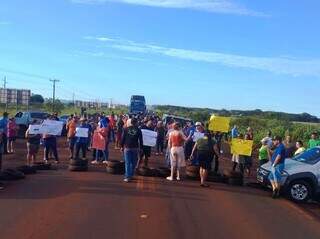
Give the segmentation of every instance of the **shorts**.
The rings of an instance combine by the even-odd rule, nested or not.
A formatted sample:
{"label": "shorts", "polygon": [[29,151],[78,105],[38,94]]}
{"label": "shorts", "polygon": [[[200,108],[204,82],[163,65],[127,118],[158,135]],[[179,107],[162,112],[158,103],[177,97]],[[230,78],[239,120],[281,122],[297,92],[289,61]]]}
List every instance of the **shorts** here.
{"label": "shorts", "polygon": [[211,165],[211,158],[209,153],[205,152],[201,153],[203,152],[198,152],[197,157],[199,164],[200,167],[207,170],[210,169]]}
{"label": "shorts", "polygon": [[250,169],[252,166],[252,157],[250,156],[244,156],[244,164],[245,168]]}
{"label": "shorts", "polygon": [[27,148],[28,154],[29,154],[33,155],[38,153],[39,149],[39,145],[37,144],[33,144],[27,143]]}
{"label": "shorts", "polygon": [[149,158],[150,156],[151,158],[151,147],[147,146],[143,146],[143,154],[144,156]]}
{"label": "shorts", "polygon": [[232,162],[239,163],[239,155],[233,154],[232,157]]}
{"label": "shorts", "polygon": [[170,151],[170,160],[171,166],[179,168],[184,167],[186,166],[185,157],[184,148],[182,147],[172,147]]}
{"label": "shorts", "polygon": [[280,183],[282,176],[281,174],[284,169],[284,165],[283,163],[281,164],[276,165],[276,167],[272,167],[271,169],[271,173],[269,175],[269,177],[268,177],[271,182]]}
{"label": "shorts", "polygon": [[16,140],[16,136],[13,136],[8,138],[8,142],[15,142]]}
{"label": "shorts", "polygon": [[70,137],[72,138],[68,138],[69,142],[69,149],[74,149],[76,142],[77,138],[75,137]]}

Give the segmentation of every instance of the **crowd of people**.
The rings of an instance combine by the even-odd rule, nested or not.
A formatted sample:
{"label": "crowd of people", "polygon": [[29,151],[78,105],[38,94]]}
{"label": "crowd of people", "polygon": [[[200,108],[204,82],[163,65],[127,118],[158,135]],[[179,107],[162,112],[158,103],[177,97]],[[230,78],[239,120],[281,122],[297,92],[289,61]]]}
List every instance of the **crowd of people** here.
{"label": "crowd of people", "polygon": [[[223,153],[222,146],[223,139],[228,140],[228,135],[220,132],[209,132],[201,121],[194,124],[190,121],[181,122],[170,119],[164,123],[156,114],[147,116],[139,115],[135,116],[110,114],[110,116],[101,113],[89,116],[70,115],[66,125],[69,159],[88,159],[88,152],[92,153],[91,164],[106,164],[109,159],[109,147],[113,144],[116,150],[123,152],[125,168],[124,182],[130,182],[133,178],[135,170],[139,166],[148,167],[153,147],[144,145],[142,130],[148,130],[157,132],[156,144],[154,148],[155,155],[164,157],[166,166],[170,169],[171,173],[167,180],[181,180],[181,169],[188,164],[199,166],[200,170],[201,187],[209,187],[206,181],[209,169],[217,173],[219,169],[219,157]],[[306,150],[302,141],[292,142],[291,137],[287,136],[284,141],[279,135],[272,138],[271,131],[261,141],[258,157],[258,164],[262,165],[270,161],[272,165],[272,171],[269,177],[273,190],[273,198],[279,197],[281,173],[284,168],[285,159],[300,154]],[[56,135],[41,134],[31,134],[28,128],[25,134],[27,145],[27,164],[31,166],[36,162],[39,149],[43,146],[43,160],[46,164],[52,157],[55,163],[59,164],[59,153]],[[15,122],[14,118],[9,118],[6,112],[0,122],[0,137],[3,148],[3,154],[15,153],[14,143],[17,137],[18,127]],[[238,171],[242,174],[250,175],[253,162],[253,156],[232,154],[233,165],[232,171]],[[229,135],[231,139],[254,140],[253,128],[247,128],[246,132],[241,133],[235,124]],[[308,148],[320,146],[320,141],[317,133],[313,133],[308,144]],[[78,128],[85,129],[88,133],[87,137],[77,136]],[[59,120],[58,114],[48,115],[48,120]],[[39,124],[36,120],[33,124]]]}

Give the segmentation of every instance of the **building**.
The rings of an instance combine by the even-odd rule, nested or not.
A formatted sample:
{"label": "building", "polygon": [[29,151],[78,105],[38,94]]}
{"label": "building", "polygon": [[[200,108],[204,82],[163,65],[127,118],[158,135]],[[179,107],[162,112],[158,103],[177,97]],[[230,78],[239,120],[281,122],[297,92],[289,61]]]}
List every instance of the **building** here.
{"label": "building", "polygon": [[31,90],[21,89],[8,89],[0,88],[0,103],[4,104],[8,104],[8,105],[12,104],[17,105],[29,105],[31,94]]}

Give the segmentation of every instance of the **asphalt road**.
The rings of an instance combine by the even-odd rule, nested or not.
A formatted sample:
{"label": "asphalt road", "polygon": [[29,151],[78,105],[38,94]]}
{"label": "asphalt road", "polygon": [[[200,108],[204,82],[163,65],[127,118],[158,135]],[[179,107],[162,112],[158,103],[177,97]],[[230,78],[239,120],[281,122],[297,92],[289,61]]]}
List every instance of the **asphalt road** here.
{"label": "asphalt road", "polygon": [[134,182],[127,184],[123,183],[121,176],[106,175],[103,169],[92,169],[88,172],[82,173],[74,173],[61,169],[57,171],[42,172],[23,181],[10,183],[4,191],[0,192],[0,239],[40,239],[49,238],[56,239],[121,238],[125,239],[138,238],[166,238],[262,238],[320,238],[320,223],[302,210],[284,199],[274,200],[269,197],[269,192],[243,187],[233,187],[221,184],[212,184],[211,188],[207,189],[200,188],[197,182],[186,181],[182,182],[168,182],[162,179],[137,177]]}

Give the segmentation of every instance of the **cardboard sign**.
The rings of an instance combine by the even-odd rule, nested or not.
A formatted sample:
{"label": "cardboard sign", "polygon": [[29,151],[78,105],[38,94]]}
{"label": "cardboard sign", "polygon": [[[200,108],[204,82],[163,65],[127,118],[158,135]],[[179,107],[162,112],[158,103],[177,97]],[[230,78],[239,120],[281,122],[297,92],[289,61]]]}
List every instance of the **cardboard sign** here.
{"label": "cardboard sign", "polygon": [[251,140],[236,139],[232,139],[231,144],[231,153],[234,154],[239,155],[250,156],[252,155],[253,141]]}
{"label": "cardboard sign", "polygon": [[217,132],[221,132],[225,133],[229,132],[230,128],[230,124],[231,118],[229,117],[223,117],[212,115],[209,122],[209,130],[212,131]]}
{"label": "cardboard sign", "polygon": [[148,146],[152,147],[156,146],[157,138],[157,132],[151,130],[147,130],[143,129],[140,131],[142,131],[143,139],[143,144],[144,146]]}
{"label": "cardboard sign", "polygon": [[56,136],[60,136],[62,132],[63,126],[64,123],[61,121],[48,120],[44,120],[40,128],[40,133],[43,134],[53,135]]}
{"label": "cardboard sign", "polygon": [[30,125],[28,129],[28,131],[30,135],[34,135],[41,134],[40,129],[41,129],[41,125]]}
{"label": "cardboard sign", "polygon": [[205,134],[200,132],[194,132],[192,139],[193,139],[193,142],[196,142],[200,139],[204,138]]}
{"label": "cardboard sign", "polygon": [[93,137],[92,148],[94,149],[101,150],[105,150],[106,148],[106,141],[104,137],[97,131],[95,131]]}
{"label": "cardboard sign", "polygon": [[75,136],[78,137],[84,138],[88,138],[89,134],[89,129],[87,128],[82,128],[78,127],[76,128],[76,132]]}

